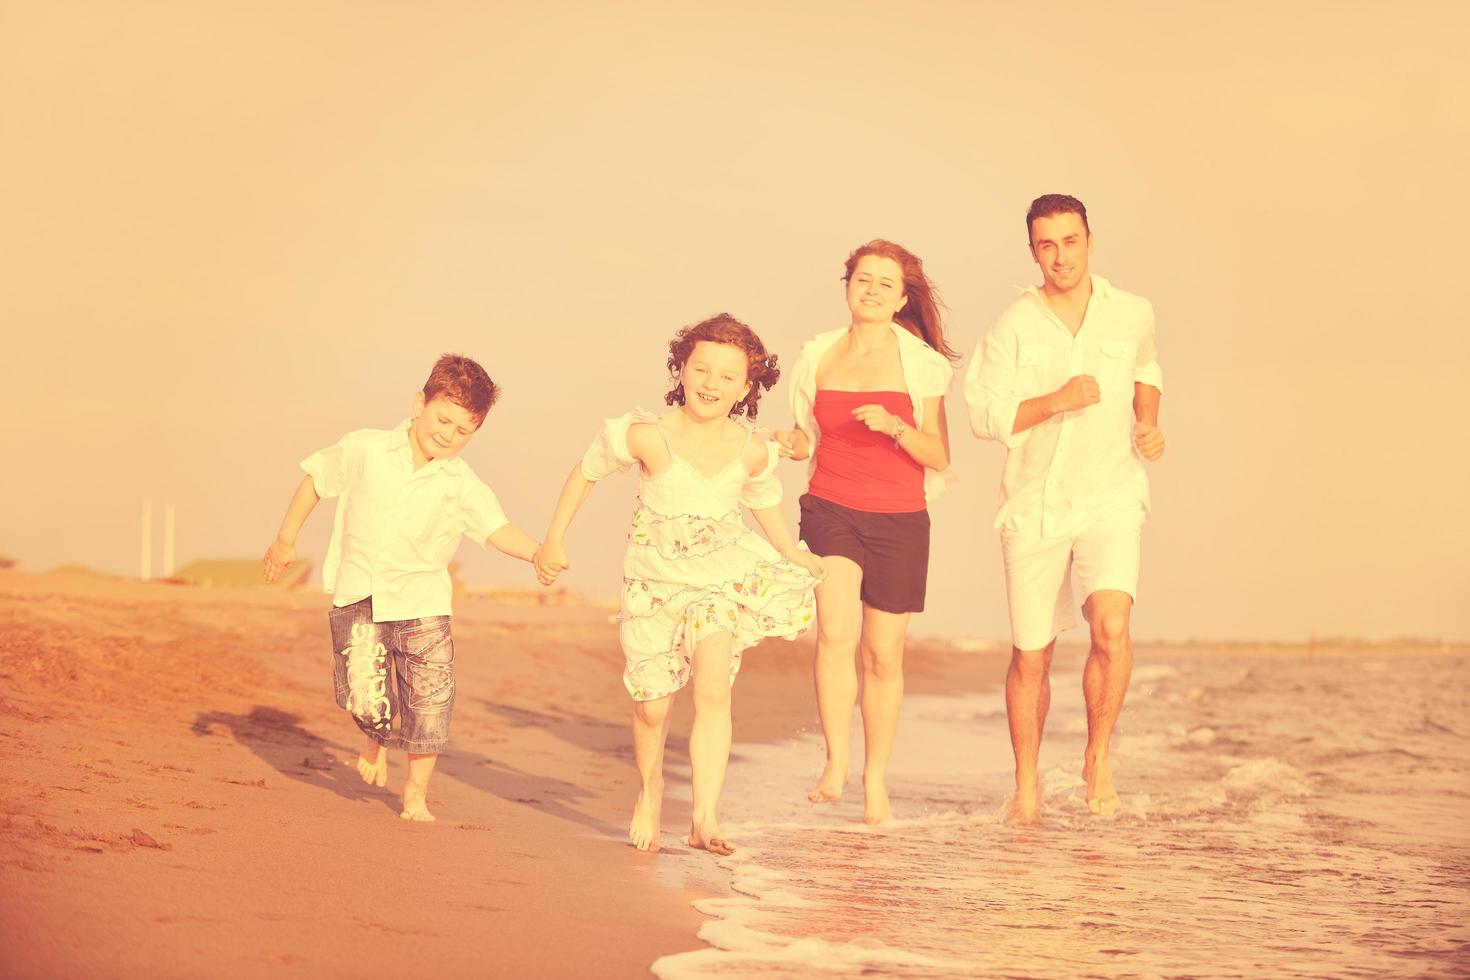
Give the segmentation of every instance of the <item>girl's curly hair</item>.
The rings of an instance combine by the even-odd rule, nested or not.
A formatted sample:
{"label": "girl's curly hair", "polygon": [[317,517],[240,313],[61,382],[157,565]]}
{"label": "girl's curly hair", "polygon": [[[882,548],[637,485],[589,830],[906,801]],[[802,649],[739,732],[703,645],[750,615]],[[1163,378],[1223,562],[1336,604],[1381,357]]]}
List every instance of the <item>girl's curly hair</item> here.
{"label": "girl's curly hair", "polygon": [[685,404],[685,394],[679,376],[697,344],[703,342],[732,345],[746,354],[748,393],[729,411],[732,417],[743,414],[752,421],[756,416],[762,390],[773,388],[780,376],[776,354],[768,354],[761,340],[750,327],[726,313],[721,313],[680,330],[670,343],[667,365],[674,386],[665,396],[666,405]]}

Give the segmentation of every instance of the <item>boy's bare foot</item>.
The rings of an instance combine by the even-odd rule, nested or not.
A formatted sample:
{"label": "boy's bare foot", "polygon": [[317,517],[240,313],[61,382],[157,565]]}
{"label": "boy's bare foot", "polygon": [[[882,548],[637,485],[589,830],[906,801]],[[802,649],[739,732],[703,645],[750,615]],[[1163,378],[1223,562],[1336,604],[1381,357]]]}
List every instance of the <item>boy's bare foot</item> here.
{"label": "boy's bare foot", "polygon": [[870,785],[865,784],[865,797],[864,822],[871,825],[881,824],[892,820],[893,816],[886,789],[882,784]]}
{"label": "boy's bare foot", "polygon": [[822,803],[835,802],[841,798],[846,783],[846,766],[837,767],[829,760],[819,781],[807,794],[808,800],[813,803]]}
{"label": "boy's bare foot", "polygon": [[629,826],[628,834],[629,838],[637,849],[645,851],[658,852],[661,848],[659,839],[662,792],[662,780],[657,780],[640,792]]}
{"label": "boy's bare foot", "polygon": [[431,822],[436,819],[428,809],[426,803],[426,788],[410,781],[405,783],[403,794],[403,809],[400,815],[402,819],[420,822]]}
{"label": "boy's bare foot", "polygon": [[356,769],[363,782],[385,788],[387,780],[387,748],[368,737],[356,763]]}
{"label": "boy's bare foot", "polygon": [[686,842],[692,847],[705,850],[715,855],[726,856],[734,853],[735,847],[724,839],[717,825],[711,824],[702,828],[696,825],[691,825],[691,830]]}
{"label": "boy's bare foot", "polygon": [[1090,813],[1104,815],[1114,813],[1119,805],[1119,797],[1112,783],[1110,766],[1106,755],[1100,755],[1090,760],[1085,759],[1083,775],[1087,785],[1086,800]]}

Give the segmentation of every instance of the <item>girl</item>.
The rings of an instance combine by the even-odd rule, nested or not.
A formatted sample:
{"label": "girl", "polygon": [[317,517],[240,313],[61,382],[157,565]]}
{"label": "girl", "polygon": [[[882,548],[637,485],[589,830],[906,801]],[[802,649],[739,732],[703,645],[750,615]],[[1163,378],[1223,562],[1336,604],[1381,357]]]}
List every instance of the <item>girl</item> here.
{"label": "girl", "polygon": [[[754,419],[762,389],[770,389],[780,376],[775,361],[752,330],[725,313],[680,331],[669,345],[668,367],[674,386],[664,400],[675,408],[661,416],[635,411],[610,421],[566,479],[544,542],[534,560],[540,580],[547,585],[568,565],[563,536],[597,480],[638,463],[642,477],[624,564],[620,638],[625,656],[624,684],[635,701],[633,735],[641,788],[629,827],[629,837],[640,850],[659,850],[663,755],[673,694],[693,679],[695,715],[689,742],[694,797],[689,845],[723,855],[734,852],[720,831],[715,810],[726,770],[731,738],[730,691],[744,649],[771,635],[794,640],[814,619],[813,587],[824,573],[822,561],[797,547],[780,512],[781,487],[774,473],[778,445],[755,439],[734,417]],[[753,534],[740,519],[739,505],[749,506],[770,543]]]}
{"label": "girl", "polygon": [[943,403],[957,356],[944,340],[937,296],[918,258],[893,242],[875,240],[855,250],[846,261],[844,278],[850,326],[820,334],[803,347],[796,364],[792,400],[795,428],[774,434],[784,456],[813,459],[808,493],[801,498],[801,540],[824,559],[828,575],[817,591],[818,641],[814,673],[819,712],[827,745],[826,769],[807,797],[815,803],[838,800],[847,780],[851,716],[858,689],[853,656],[862,639],[865,821],[876,824],[892,818],[886,787],[886,769],[894,741],[902,687],[902,655],[909,615],[924,608],[929,542],[928,504],[945,485],[950,452]]}

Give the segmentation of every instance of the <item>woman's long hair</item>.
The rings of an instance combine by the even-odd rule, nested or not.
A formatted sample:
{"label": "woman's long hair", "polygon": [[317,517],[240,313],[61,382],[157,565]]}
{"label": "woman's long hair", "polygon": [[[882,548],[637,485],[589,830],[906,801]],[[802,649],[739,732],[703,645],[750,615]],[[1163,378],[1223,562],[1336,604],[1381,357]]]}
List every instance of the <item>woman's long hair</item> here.
{"label": "woman's long hair", "polygon": [[895,316],[895,320],[934,349],[953,362],[961,357],[945,340],[941,311],[943,307],[936,288],[924,272],[922,262],[918,257],[901,246],[888,240],[875,239],[854,250],[846,261],[843,281],[849,281],[858,262],[863,256],[874,255],[892,260],[901,267],[903,279],[903,290],[908,301]]}

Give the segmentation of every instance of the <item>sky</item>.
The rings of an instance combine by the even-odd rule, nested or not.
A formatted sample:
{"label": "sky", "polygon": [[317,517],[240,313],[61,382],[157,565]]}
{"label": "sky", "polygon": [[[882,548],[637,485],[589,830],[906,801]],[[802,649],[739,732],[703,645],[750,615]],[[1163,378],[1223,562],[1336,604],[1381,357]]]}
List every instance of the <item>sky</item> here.
{"label": "sky", "polygon": [[[0,551],[33,571],[73,562],[136,575],[141,500],[176,506],[178,560],[257,556],[271,541],[305,456],[354,429],[395,425],[442,351],[480,359],[505,394],[464,454],[518,524],[540,537],[563,479],[606,417],[661,404],[666,342],[679,327],[725,310],[750,323],[788,366],[807,336],[847,324],[839,274],[850,250],[875,236],[898,241],[922,257],[946,304],[950,341],[966,355],[1036,270],[1026,251],[1024,209],[1040,193],[1072,193],[1087,203],[1096,242],[1092,270],[1154,302],[1166,389],[1160,418],[1169,448],[1149,469],[1154,494],[1133,631],[1142,639],[1470,638],[1470,446],[1461,406],[1470,350],[1464,289],[1470,216],[1470,76],[1460,63],[1470,12],[1449,3],[737,3],[47,2],[0,2],[0,450],[11,463],[0,489]],[[957,383],[948,405],[958,486],[934,504],[929,600],[911,633],[1001,639],[1008,633],[995,512],[1003,447],[971,438]],[[637,481],[630,475],[598,486],[569,535],[571,589],[613,597]],[[532,585],[529,567],[466,543],[459,562],[471,581]],[[332,521],[324,503],[297,549],[319,565]],[[765,397],[759,423],[788,427],[785,384]],[[792,527],[806,467],[792,463],[783,475]]]}

